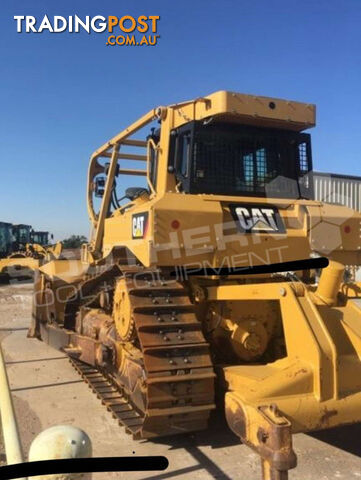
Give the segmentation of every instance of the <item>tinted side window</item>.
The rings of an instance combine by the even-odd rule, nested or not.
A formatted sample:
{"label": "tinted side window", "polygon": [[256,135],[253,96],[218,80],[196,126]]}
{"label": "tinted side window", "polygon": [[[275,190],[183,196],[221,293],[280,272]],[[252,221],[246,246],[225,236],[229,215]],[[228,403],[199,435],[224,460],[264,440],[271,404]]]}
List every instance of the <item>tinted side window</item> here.
{"label": "tinted side window", "polygon": [[180,174],[184,177],[188,177],[188,169],[190,154],[191,137],[190,134],[185,134],[180,138],[181,146],[180,151],[181,155],[179,169]]}

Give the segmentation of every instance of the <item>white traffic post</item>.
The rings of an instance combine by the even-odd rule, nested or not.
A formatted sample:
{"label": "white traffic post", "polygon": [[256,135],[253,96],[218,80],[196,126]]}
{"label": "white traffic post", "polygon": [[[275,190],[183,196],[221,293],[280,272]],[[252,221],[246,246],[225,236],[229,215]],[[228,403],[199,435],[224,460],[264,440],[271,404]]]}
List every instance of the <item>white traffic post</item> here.
{"label": "white traffic post", "polygon": [[23,463],[23,458],[22,450],[14,409],[4,359],[0,343],[0,402],[1,420],[4,443],[7,463],[8,465],[12,464]]}
{"label": "white traffic post", "polygon": [[[92,454],[92,447],[90,438],[85,432],[78,428],[72,426],[62,425],[58,425],[49,428],[41,432],[33,441],[30,447],[29,454],[29,461],[35,461],[74,458],[89,458]],[[37,480],[61,480],[90,479],[92,474],[87,474],[86,477],[82,474],[73,474],[69,473],[65,474],[44,475],[33,477]]]}

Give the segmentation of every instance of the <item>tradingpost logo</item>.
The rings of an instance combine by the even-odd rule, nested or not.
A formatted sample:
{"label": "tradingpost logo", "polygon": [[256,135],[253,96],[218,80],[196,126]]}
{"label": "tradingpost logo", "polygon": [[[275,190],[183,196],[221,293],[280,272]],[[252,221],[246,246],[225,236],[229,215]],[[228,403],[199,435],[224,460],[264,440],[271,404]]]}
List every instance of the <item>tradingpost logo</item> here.
{"label": "tradingpost logo", "polygon": [[94,33],[107,33],[106,45],[111,46],[156,46],[160,37],[158,33],[158,23],[160,19],[160,15],[141,15],[137,17],[126,15],[120,17],[116,16],[109,16],[105,17],[100,15],[80,17],[76,15],[66,17],[62,16],[57,16],[49,17],[46,15],[40,18],[33,16],[15,15],[14,18],[16,25],[17,32],[21,34],[40,34],[44,32],[48,32],[54,34],[59,34],[64,32],[71,33],[75,33],[85,32],[89,34]]}

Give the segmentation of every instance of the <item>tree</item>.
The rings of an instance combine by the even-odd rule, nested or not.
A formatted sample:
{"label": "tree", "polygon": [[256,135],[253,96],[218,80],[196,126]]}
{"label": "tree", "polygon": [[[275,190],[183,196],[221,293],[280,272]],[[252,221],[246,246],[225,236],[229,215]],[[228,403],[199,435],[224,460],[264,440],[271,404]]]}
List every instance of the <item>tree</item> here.
{"label": "tree", "polygon": [[86,237],[82,235],[73,235],[68,238],[63,240],[62,241],[63,247],[64,249],[73,248],[80,248],[83,243],[87,243],[88,241]]}

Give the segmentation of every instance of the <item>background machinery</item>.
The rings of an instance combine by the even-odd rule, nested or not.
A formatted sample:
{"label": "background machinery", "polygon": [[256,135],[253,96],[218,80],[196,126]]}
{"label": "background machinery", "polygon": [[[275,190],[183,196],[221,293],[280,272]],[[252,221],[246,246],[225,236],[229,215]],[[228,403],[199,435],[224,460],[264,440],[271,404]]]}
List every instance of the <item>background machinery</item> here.
{"label": "background machinery", "polygon": [[[202,98],[152,110],[94,152],[90,160],[88,176],[88,211],[95,232],[89,244],[83,245],[81,260],[54,260],[42,265],[36,274],[33,319],[29,334],[65,351],[77,369],[123,426],[137,438],[150,438],[206,428],[210,413],[217,405],[223,409],[230,429],[261,456],[264,479],[284,479],[296,463],[291,434],[361,421],[361,285],[343,282],[345,265],[361,265],[360,214],[346,207],[329,205],[313,200],[311,176],[312,164],[310,135],[303,131],[315,125],[315,105],[221,91]],[[123,181],[125,177],[139,180],[136,186]],[[144,168],[132,168],[132,164],[144,164]]]}
{"label": "background machinery", "polygon": [[2,258],[6,257],[9,253],[11,248],[12,242],[12,224],[7,222],[0,222],[0,258]]}
{"label": "background machinery", "polygon": [[45,261],[50,259],[59,258],[63,247],[59,241],[56,245],[49,245],[49,232],[45,231],[34,231],[30,225],[22,224],[13,224],[5,222],[0,222],[0,275],[7,278],[15,278],[32,276],[34,270]]}

